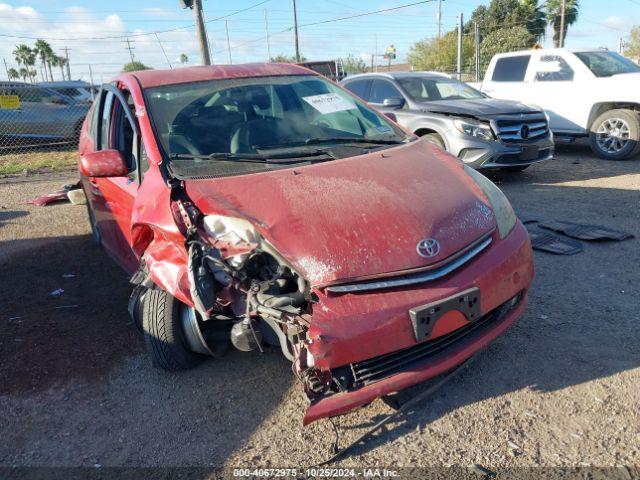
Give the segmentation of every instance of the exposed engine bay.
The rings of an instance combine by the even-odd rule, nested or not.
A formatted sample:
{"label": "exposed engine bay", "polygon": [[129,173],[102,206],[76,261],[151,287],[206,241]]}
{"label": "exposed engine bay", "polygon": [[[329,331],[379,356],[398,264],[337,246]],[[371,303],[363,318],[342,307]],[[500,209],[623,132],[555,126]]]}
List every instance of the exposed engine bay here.
{"label": "exposed engine bay", "polygon": [[[203,215],[181,190],[175,189],[172,205],[172,210],[176,223],[185,237],[185,247],[188,253],[188,270],[194,308],[184,307],[181,318],[185,340],[191,350],[199,354],[217,357],[224,356],[230,345],[243,352],[258,350],[263,353],[267,348],[280,348],[284,356],[293,363],[293,370],[310,400],[328,391],[331,385],[331,376],[329,372],[325,374],[314,368],[313,359],[307,348],[307,337],[315,295],[308,284],[270,244],[257,233],[250,222],[243,219],[219,215]],[[141,308],[141,298],[145,289],[135,288],[130,305],[130,311]]]}

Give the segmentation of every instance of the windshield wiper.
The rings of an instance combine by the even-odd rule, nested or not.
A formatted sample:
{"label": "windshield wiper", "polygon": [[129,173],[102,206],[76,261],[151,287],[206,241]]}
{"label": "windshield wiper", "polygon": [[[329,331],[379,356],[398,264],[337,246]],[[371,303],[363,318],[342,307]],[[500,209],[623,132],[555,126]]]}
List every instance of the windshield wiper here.
{"label": "windshield wiper", "polygon": [[286,149],[292,147],[302,147],[328,143],[359,144],[386,145],[394,145],[404,143],[404,140],[390,139],[370,139],[359,137],[317,137],[315,138],[308,138],[304,140],[288,142],[270,145],[264,145],[254,146],[258,150],[267,150]]}
{"label": "windshield wiper", "polygon": [[289,163],[299,163],[300,160],[305,161],[313,161],[306,158],[309,157],[315,157],[323,155],[334,158],[329,152],[319,149],[307,151],[281,152],[272,154],[250,153],[239,153],[217,152],[209,154],[173,154],[169,157],[173,160],[218,160],[238,162],[251,163],[286,164]]}

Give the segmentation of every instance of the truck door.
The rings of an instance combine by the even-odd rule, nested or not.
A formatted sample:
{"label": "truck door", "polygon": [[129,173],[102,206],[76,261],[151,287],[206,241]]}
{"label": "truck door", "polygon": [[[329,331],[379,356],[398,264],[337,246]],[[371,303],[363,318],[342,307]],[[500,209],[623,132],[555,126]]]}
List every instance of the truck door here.
{"label": "truck door", "polygon": [[482,91],[493,98],[521,101],[530,101],[529,98],[532,94],[529,81],[527,83],[527,72],[531,59],[531,54],[519,54],[500,57],[495,62],[493,69],[490,68],[486,74],[491,78],[485,78],[482,85]]}

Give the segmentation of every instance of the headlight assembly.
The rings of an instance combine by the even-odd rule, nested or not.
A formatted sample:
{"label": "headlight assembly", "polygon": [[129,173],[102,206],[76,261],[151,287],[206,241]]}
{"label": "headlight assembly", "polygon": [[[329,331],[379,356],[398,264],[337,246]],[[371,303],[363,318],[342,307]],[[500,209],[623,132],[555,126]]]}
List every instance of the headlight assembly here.
{"label": "headlight assembly", "polygon": [[489,124],[477,122],[471,119],[466,120],[454,119],[454,124],[457,130],[469,136],[481,139],[481,140],[490,141],[495,140]]}
{"label": "headlight assembly", "polygon": [[511,204],[503,193],[496,185],[483,175],[477,171],[467,166],[463,166],[465,170],[481,189],[488,199],[492,207],[497,223],[499,235],[501,239],[505,238],[512,230],[516,223],[517,218]]}

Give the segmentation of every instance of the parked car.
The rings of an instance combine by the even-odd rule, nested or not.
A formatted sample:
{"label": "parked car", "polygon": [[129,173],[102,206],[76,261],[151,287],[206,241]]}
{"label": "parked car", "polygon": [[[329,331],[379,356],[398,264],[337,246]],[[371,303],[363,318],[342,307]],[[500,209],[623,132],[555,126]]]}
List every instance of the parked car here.
{"label": "parked car", "polygon": [[499,98],[538,103],[549,115],[551,129],[558,138],[571,141],[581,137],[588,137],[593,151],[603,158],[613,160],[630,158],[640,152],[640,67],[630,60],[614,52],[597,50],[540,49],[495,55],[490,63],[480,88],[484,93]]}
{"label": "parked car", "polygon": [[0,138],[32,140],[46,143],[64,141],[77,141],[82,124],[90,106],[85,103],[79,103],[68,97],[50,89],[31,84],[18,82],[0,82],[0,97],[16,99],[10,107],[0,107]]}
{"label": "parked car", "polygon": [[76,101],[81,102],[92,102],[98,89],[93,85],[87,82],[79,80],[74,81],[65,81],[41,82],[37,85],[51,89]]}
{"label": "parked car", "polygon": [[522,314],[534,272],[529,237],[502,192],[485,177],[424,140],[412,136],[337,85],[307,69],[289,64],[249,64],[124,73],[102,88],[82,130],[79,168],[94,239],[132,275],[133,291],[129,306],[135,322],[143,329],[150,356],[156,366],[170,371],[193,367],[209,356],[220,357],[230,343],[243,352],[279,346],[311,402],[303,422],[336,415],[454,368],[491,342]]}
{"label": "parked car", "polygon": [[553,158],[554,149],[553,137],[548,128],[547,119],[543,111],[537,107],[516,102],[492,99],[465,84],[440,73],[420,72],[391,72],[354,75],[343,80],[342,85],[384,113],[393,114],[399,124],[409,131],[426,139],[458,157],[466,164],[476,169],[495,168],[520,171],[534,163]]}

